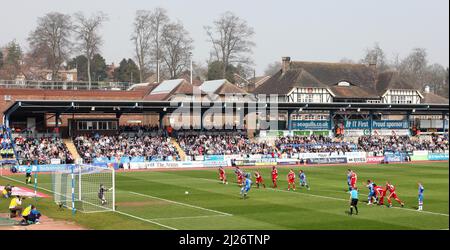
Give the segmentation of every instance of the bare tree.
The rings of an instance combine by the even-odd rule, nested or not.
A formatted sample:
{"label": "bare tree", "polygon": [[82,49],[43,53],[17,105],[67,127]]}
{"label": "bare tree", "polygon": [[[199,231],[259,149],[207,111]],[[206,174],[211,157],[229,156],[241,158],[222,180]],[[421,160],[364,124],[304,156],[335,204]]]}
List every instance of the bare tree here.
{"label": "bare tree", "polygon": [[415,87],[419,89],[423,87],[426,82],[427,58],[427,54],[425,49],[421,48],[414,48],[410,54],[400,62],[399,68],[399,72],[402,78],[408,82],[409,82]]}
{"label": "bare tree", "polygon": [[160,72],[159,72],[161,56],[161,35],[163,27],[169,22],[169,19],[167,15],[167,11],[165,9],[161,8],[157,8],[152,11],[150,15],[151,23],[151,30],[153,34],[153,36],[151,48],[151,54],[154,59],[156,63],[156,67],[157,77],[158,83],[160,80]]}
{"label": "bare tree", "polygon": [[266,68],[264,72],[265,75],[273,75],[277,73],[281,68],[281,62],[277,61],[274,62],[269,64]]}
{"label": "bare tree", "polygon": [[249,27],[246,21],[241,19],[231,12],[225,12],[220,18],[214,21],[214,27],[206,26],[204,28],[213,47],[211,55],[218,61],[222,62],[222,75],[225,79],[227,67],[231,64],[237,63],[246,64],[250,64],[252,61],[248,55],[252,53],[252,49],[256,44],[250,39],[254,36],[254,31],[252,27]]}
{"label": "bare tree", "polygon": [[361,59],[360,63],[363,63],[368,65],[373,64],[375,64],[379,70],[384,70],[388,68],[387,63],[386,57],[384,52],[381,48],[378,43],[374,43],[376,44],[371,48],[367,48],[363,59]]}
{"label": "bare tree", "polygon": [[135,20],[133,25],[134,29],[131,39],[133,41],[135,48],[135,54],[137,62],[138,62],[140,82],[143,82],[145,78],[151,63],[150,59],[152,44],[153,35],[154,35],[152,27],[152,12],[145,10],[138,10],[136,13]]}
{"label": "bare tree", "polygon": [[193,40],[189,36],[188,32],[184,28],[182,24],[178,22],[179,23],[172,23],[164,25],[161,36],[161,56],[165,63],[167,67],[171,78],[173,79],[180,76],[179,75],[189,64],[191,58],[193,46]]}
{"label": "bare tree", "polygon": [[193,62],[193,71],[194,79],[197,78],[201,81],[205,81],[207,78],[208,69],[207,64],[205,65],[204,63],[200,62]]}
{"label": "bare tree", "polygon": [[36,29],[29,34],[28,40],[32,55],[42,58],[46,65],[46,66],[52,70],[52,79],[58,79],[58,73],[61,66],[69,56],[71,47],[70,39],[72,28],[71,17],[68,15],[56,12],[52,12],[38,18],[38,23]]}
{"label": "bare tree", "polygon": [[435,93],[439,94],[444,95],[446,81],[446,77],[447,71],[442,65],[436,63],[431,65],[427,66],[426,73],[426,81],[425,83],[430,86],[431,90]]}
{"label": "bare tree", "polygon": [[88,77],[89,89],[91,88],[91,62],[95,54],[99,53],[100,47],[102,44],[102,39],[99,33],[99,30],[102,24],[108,19],[106,14],[99,12],[94,14],[90,17],[86,17],[83,13],[78,12],[73,15],[76,21],[75,29],[78,50],[86,56],[87,60],[87,73]]}

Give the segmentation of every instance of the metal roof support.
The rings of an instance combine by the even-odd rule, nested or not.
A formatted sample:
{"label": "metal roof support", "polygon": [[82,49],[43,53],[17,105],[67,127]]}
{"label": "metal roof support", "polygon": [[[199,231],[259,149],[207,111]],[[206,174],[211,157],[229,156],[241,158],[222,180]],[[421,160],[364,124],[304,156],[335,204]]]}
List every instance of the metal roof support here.
{"label": "metal roof support", "polygon": [[9,108],[6,113],[4,113],[3,119],[3,123],[8,129],[10,124],[9,123],[11,114],[12,114],[21,106],[21,102],[16,102],[16,103],[12,105],[13,106]]}

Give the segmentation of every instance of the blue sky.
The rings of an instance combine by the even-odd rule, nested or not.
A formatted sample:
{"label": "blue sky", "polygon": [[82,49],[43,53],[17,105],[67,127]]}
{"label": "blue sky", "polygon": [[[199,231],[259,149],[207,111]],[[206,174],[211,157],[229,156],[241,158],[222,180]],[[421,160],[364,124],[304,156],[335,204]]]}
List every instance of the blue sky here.
{"label": "blue sky", "polygon": [[357,60],[362,57],[366,48],[378,42],[390,59],[397,53],[403,58],[415,47],[427,48],[429,63],[439,63],[447,67],[449,63],[449,0],[397,0],[393,1],[383,0],[372,1],[354,0],[342,0],[338,1],[326,0],[307,1],[293,0],[160,0],[81,0],[73,1],[51,0],[1,0],[0,46],[16,38],[24,46],[29,32],[35,27],[37,18],[51,11],[56,11],[71,14],[81,10],[87,14],[98,11],[103,11],[109,15],[109,20],[102,29],[104,40],[102,52],[108,63],[114,62],[118,63],[123,57],[132,57],[133,47],[130,38],[135,10],[164,7],[172,20],[180,20],[194,40],[194,61],[204,62],[209,57],[210,47],[203,26],[210,25],[222,12],[231,11],[247,21],[255,30],[254,40],[256,44],[253,56],[257,74],[262,74],[268,64],[275,61],[280,61],[282,56],[289,56],[294,60],[321,61],[339,61],[342,57]]}

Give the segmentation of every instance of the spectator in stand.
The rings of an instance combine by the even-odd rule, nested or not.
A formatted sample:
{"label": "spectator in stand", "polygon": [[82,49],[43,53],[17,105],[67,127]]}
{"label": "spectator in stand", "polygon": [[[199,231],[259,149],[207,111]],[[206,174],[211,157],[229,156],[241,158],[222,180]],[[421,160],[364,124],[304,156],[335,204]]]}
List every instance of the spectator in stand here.
{"label": "spectator in stand", "polygon": [[146,135],[141,137],[136,135],[134,136],[130,136],[125,133],[116,136],[106,135],[92,136],[86,135],[74,137],[74,143],[81,157],[88,163],[92,163],[94,159],[100,157],[115,158],[119,159],[122,157],[144,157],[145,160],[150,161],[168,161],[179,160],[179,155],[177,150],[167,137],[161,135],[151,136]]}
{"label": "spectator in stand", "polygon": [[247,136],[239,134],[232,135],[228,134],[214,134],[208,135],[197,133],[199,134],[180,134],[177,138],[178,143],[187,155],[192,157],[206,155],[242,155],[257,154],[272,155],[276,153],[274,148],[263,142],[257,142],[250,140]]}
{"label": "spectator in stand", "polygon": [[10,136],[8,130],[5,126],[0,126],[0,154],[2,158],[13,158],[14,156],[14,151]]}
{"label": "spectator in stand", "polygon": [[61,138],[55,137],[45,137],[39,138],[19,136],[15,138],[16,149],[19,159],[23,164],[26,162],[35,161],[39,164],[50,164],[52,159],[60,159],[62,163],[73,163],[74,161],[73,157],[68,150]]}
{"label": "spectator in stand", "polygon": [[320,135],[312,135],[310,136],[290,136],[282,137],[276,140],[275,145],[278,150],[283,153],[291,156],[296,153],[337,153],[338,155],[357,150],[356,149],[356,145],[352,143],[347,142],[343,142],[332,138]]}
{"label": "spectator in stand", "polygon": [[448,138],[444,135],[432,135],[431,139],[415,140],[408,136],[396,136],[363,136],[358,138],[358,149],[362,151],[371,152],[376,152],[377,155],[383,155],[383,151],[402,152],[409,152],[417,150],[426,150],[434,152],[443,152],[449,149]]}

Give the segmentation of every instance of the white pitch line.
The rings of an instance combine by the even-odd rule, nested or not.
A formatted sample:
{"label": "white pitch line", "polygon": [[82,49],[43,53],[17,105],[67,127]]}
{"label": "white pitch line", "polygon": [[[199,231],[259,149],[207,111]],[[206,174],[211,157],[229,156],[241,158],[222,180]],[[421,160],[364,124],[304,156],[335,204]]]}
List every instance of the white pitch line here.
{"label": "white pitch line", "polygon": [[156,222],[152,220],[145,219],[137,216],[126,213],[117,210],[113,212],[115,212],[132,218],[146,222],[155,224],[168,229],[174,230],[178,230],[178,229]]}
{"label": "white pitch line", "polygon": [[[182,205],[193,207],[213,212],[219,213],[221,215],[217,215],[209,216],[207,217],[220,216],[232,216],[232,214],[224,213],[219,211],[213,210],[208,209],[187,204],[177,202],[164,199],[143,194],[136,193],[134,192],[129,192],[139,195],[147,196],[153,198],[167,201],[168,202],[176,203]],[[151,220],[142,218],[137,216],[126,213],[121,211],[115,210],[114,212],[142,221],[155,224],[168,229],[174,230],[178,230],[178,229],[153,221],[154,219]],[[17,182],[22,182],[15,179],[5,176],[1,176],[1,177]],[[39,189],[53,193],[53,191],[42,187],[36,187]],[[101,211],[104,212],[113,212],[110,210],[106,210],[108,211]],[[178,219],[186,218],[188,217],[180,217]],[[27,186],[31,186],[30,184],[26,184]],[[177,219],[177,217],[172,218]],[[166,219],[170,219],[168,218],[163,218]],[[203,216],[201,217],[205,217],[207,216]],[[199,217],[201,216],[196,216]]]}
{"label": "white pitch line", "polygon": [[[317,195],[305,193],[295,192],[279,189],[268,188],[266,189],[270,189],[274,191],[291,193],[300,195],[304,195],[321,198],[326,199],[330,199],[344,201],[348,201],[347,199],[332,197]],[[449,214],[439,213],[435,212],[427,211],[422,210],[420,211],[413,209],[397,207],[390,207],[396,209],[400,209],[414,212],[423,213],[429,214],[438,215],[449,217]],[[219,181],[211,179],[203,178],[198,178],[196,179],[200,179],[212,182],[217,182]]]}
{"label": "white pitch line", "polygon": [[232,214],[227,213],[215,210],[210,209],[184,203],[179,202],[165,199],[149,195],[130,191],[130,193],[137,195],[138,195],[151,198],[160,200],[176,204],[185,206],[199,209],[216,213],[221,214],[227,216],[232,216]]}
{"label": "white pitch line", "polygon": [[181,219],[191,219],[202,218],[217,217],[226,216],[228,215],[223,215],[219,214],[217,215],[213,215],[197,216],[193,216],[177,217],[171,217],[159,218],[149,219],[153,221],[158,220],[164,220]]}

